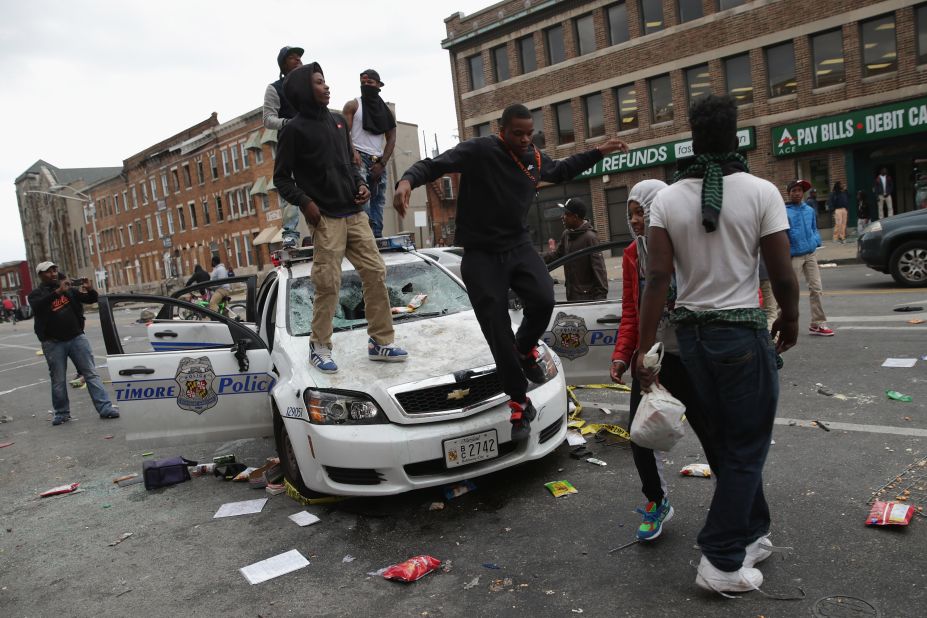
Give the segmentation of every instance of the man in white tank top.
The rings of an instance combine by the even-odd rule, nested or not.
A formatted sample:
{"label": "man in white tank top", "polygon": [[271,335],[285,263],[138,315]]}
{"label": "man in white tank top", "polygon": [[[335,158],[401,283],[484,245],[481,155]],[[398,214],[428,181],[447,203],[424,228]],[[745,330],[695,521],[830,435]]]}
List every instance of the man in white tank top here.
{"label": "man in white tank top", "polygon": [[381,237],[383,228],[383,212],[387,183],[387,171],[386,166],[393,153],[396,139],[396,124],[391,112],[379,94],[381,88],[385,85],[380,79],[378,72],[372,69],[367,69],[360,74],[362,96],[348,101],[343,108],[343,114],[350,128],[352,141],[356,152],[355,162],[370,189],[370,200],[363,207],[369,218],[371,227],[375,237]]}

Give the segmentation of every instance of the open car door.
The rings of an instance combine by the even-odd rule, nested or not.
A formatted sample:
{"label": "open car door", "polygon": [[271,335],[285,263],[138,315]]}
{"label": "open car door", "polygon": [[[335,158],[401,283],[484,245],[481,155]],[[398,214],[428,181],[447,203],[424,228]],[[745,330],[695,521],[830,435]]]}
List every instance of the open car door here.
{"label": "open car door", "polygon": [[112,384],[129,440],[140,440],[153,444],[183,444],[228,439],[269,436],[273,433],[269,393],[275,382],[267,345],[249,326],[180,299],[135,294],[101,296],[99,302],[100,316]]}
{"label": "open car door", "polygon": [[[204,299],[215,288],[226,285],[230,285],[233,293],[244,285],[245,291],[245,296],[243,300],[236,298],[228,300],[219,312],[240,322],[255,323],[257,319],[256,301],[257,275],[246,275],[194,284],[178,289],[171,293],[171,297],[186,300],[203,307],[208,303]],[[169,316],[158,314],[158,318],[165,319]]]}

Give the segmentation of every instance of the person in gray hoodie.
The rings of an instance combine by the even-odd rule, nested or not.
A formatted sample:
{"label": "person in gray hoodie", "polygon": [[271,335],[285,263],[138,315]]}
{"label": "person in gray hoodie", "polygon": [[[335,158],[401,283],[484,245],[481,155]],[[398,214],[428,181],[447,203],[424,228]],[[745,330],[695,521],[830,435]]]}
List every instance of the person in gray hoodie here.
{"label": "person in gray hoodie", "polygon": [[[598,252],[570,261],[564,265],[564,271],[567,301],[573,302],[601,300],[606,298],[608,291],[607,273],[602,253]],[[565,227],[559,245],[549,238],[549,252],[542,256],[547,264],[564,256],[599,244],[596,232],[585,218],[587,213],[585,203],[575,197],[558,206],[563,208],[562,220]]]}

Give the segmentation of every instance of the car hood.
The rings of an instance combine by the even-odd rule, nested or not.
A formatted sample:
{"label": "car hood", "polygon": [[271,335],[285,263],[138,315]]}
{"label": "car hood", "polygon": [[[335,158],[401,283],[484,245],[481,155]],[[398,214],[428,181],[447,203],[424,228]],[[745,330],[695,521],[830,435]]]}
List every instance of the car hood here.
{"label": "car hood", "polygon": [[[395,386],[493,364],[493,359],[473,311],[466,311],[445,316],[400,322],[395,325],[396,344],[409,352],[408,360],[404,362],[375,362],[368,359],[367,350],[368,336],[365,329],[335,333],[332,338],[333,358],[340,368],[336,374],[325,374],[306,367],[311,381],[321,388],[336,388],[370,393],[375,390],[385,390]],[[302,358],[309,358],[309,342],[308,337],[299,339],[304,351]]]}
{"label": "car hood", "polygon": [[911,224],[920,223],[927,221],[927,209],[919,209],[895,215],[881,220],[884,229],[886,227],[902,226]]}

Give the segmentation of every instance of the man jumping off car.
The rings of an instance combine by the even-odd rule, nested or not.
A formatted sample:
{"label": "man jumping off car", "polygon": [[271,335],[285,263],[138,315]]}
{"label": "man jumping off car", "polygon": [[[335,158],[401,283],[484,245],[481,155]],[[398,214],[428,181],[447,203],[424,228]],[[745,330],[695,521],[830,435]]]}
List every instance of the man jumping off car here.
{"label": "man jumping off car", "polygon": [[[490,348],[505,392],[510,397],[512,442],[522,442],[530,436],[530,421],[536,417],[536,411],[527,396],[527,381],[541,384],[546,378],[537,344],[549,322],[554,304],[553,283],[542,259],[532,246],[526,219],[541,181],[553,183],[568,181],[612,152],[627,150],[627,146],[615,137],[593,149],[555,162],[532,145],[533,123],[531,113],[524,105],[512,104],[503,111],[498,135],[470,139],[433,159],[423,159],[408,169],[397,184],[393,205],[401,216],[405,215],[412,190],[454,171],[462,174],[457,209],[456,244],[466,249],[461,265],[461,274],[480,326]],[[513,334],[509,314],[508,292],[510,288],[519,296],[524,308],[524,316],[517,332]]]}

